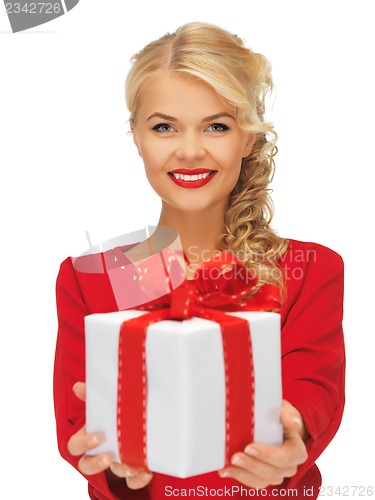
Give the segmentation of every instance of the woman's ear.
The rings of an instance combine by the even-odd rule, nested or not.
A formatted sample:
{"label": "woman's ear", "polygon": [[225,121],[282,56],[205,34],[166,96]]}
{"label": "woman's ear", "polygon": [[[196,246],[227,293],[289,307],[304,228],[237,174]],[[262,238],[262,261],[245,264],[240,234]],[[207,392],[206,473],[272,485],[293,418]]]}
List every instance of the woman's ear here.
{"label": "woman's ear", "polygon": [[243,155],[242,157],[244,158],[248,157],[251,153],[256,140],[256,134],[254,131],[253,133],[249,133],[248,139],[244,148]]}
{"label": "woman's ear", "polygon": [[134,118],[132,117],[130,117],[129,122],[131,130],[131,133],[134,134],[134,129],[135,125],[134,122]]}

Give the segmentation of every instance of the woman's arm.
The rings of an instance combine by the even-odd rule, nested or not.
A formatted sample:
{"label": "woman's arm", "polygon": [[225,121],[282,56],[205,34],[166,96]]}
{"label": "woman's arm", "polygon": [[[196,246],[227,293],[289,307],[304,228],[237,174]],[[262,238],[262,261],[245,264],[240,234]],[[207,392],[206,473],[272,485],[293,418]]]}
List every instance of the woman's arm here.
{"label": "woman's arm", "polygon": [[268,485],[281,484],[285,478],[292,478],[288,483],[289,488],[293,487],[304,474],[313,464],[334,436],[340,424],[344,403],[344,381],[345,359],[342,326],[343,304],[343,263],[341,257],[333,251],[319,245],[305,244],[312,246],[303,253],[289,252],[290,257],[284,263],[288,288],[288,306],[284,309],[282,335],[282,361],[284,402],[281,417],[284,429],[284,442],[281,448],[274,448],[251,443],[243,452],[235,454],[232,458],[232,466],[221,471],[221,477],[233,477],[247,486],[263,488]]}
{"label": "woman's arm", "polygon": [[[72,454],[68,446],[68,442],[73,435],[82,435],[85,423],[85,403],[75,396],[72,389],[75,383],[80,380],[85,380],[85,352],[84,329],[84,316],[89,314],[76,279],[71,259],[67,258],[61,265],[56,284],[56,295],[58,322],[58,331],[55,356],[54,375],[54,400],[58,446],[61,456],[88,479],[87,474],[79,468],[80,454]],[[94,488],[111,498],[104,472],[90,477],[90,481]],[[86,441],[93,436],[85,436]]]}
{"label": "woman's arm", "polygon": [[[87,452],[96,447],[99,442],[100,437],[93,434],[87,434],[85,427],[85,385],[77,381],[85,380],[85,358],[84,317],[89,313],[76,278],[71,259],[67,259],[61,265],[56,285],[57,312],[59,325],[55,357],[54,378],[54,397],[57,432],[59,450],[63,458],[76,468],[94,487],[108,498],[113,498],[111,491],[111,482],[116,482],[116,489],[119,489],[118,478],[126,479],[127,486],[131,489],[143,488],[151,481],[152,475],[142,469],[133,468],[126,465],[113,463],[110,455],[104,454],[93,456],[85,456]],[[126,490],[125,480],[122,488]]]}
{"label": "woman's arm", "polygon": [[289,267],[301,270],[300,279],[291,280],[291,304],[285,316],[282,331],[282,359],[283,397],[291,403],[301,414],[308,433],[306,444],[308,455],[307,461],[299,467],[296,475],[290,480],[289,487],[293,487],[314,463],[333,438],[339,428],[345,403],[345,353],[342,323],[343,317],[344,265],[341,257],[333,251],[323,246],[310,243],[305,262],[288,262]]}

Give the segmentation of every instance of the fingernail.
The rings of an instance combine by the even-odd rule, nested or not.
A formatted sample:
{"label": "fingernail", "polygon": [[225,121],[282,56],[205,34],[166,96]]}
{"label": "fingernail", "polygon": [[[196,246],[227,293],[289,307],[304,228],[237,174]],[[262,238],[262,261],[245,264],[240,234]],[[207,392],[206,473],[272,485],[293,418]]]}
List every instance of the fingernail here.
{"label": "fingernail", "polygon": [[299,427],[303,426],[302,425],[301,419],[299,417],[295,416],[293,418],[292,416],[292,421],[298,424]]}
{"label": "fingernail", "polygon": [[255,448],[251,446],[247,446],[244,451],[245,451],[245,453],[251,456],[255,456],[254,457],[259,455],[259,453]]}
{"label": "fingernail", "polygon": [[225,469],[223,470],[218,471],[219,476],[222,477],[229,477],[230,475],[229,471]]}
{"label": "fingernail", "polygon": [[237,456],[235,456],[231,459],[231,463],[234,465],[239,465],[243,462],[242,461],[240,457],[236,455]]}
{"label": "fingernail", "polygon": [[143,473],[142,475],[142,479],[146,481],[150,480],[152,478],[152,474],[148,473]]}
{"label": "fingernail", "polygon": [[108,458],[104,457],[102,458],[98,461],[99,468],[100,467],[108,467],[112,464],[111,463]]}
{"label": "fingernail", "polygon": [[90,436],[87,440],[86,442],[87,446],[92,447],[99,445],[99,439],[95,436]]}

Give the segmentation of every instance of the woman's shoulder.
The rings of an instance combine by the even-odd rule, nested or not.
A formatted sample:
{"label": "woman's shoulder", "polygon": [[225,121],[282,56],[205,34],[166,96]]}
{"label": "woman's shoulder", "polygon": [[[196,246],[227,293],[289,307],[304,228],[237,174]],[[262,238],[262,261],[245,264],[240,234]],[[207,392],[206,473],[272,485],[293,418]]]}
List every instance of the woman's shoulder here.
{"label": "woman's shoulder", "polygon": [[343,267],[343,260],[340,254],[331,248],[319,243],[308,241],[303,241],[290,238],[287,238],[288,244],[287,249],[281,258],[281,265],[292,264],[308,265],[314,264],[319,267],[319,266],[328,267],[326,266]]}
{"label": "woman's shoulder", "polygon": [[[67,257],[61,264],[56,283],[56,293],[58,298],[64,296],[68,302],[80,302],[84,303],[87,310],[90,314],[95,313],[112,312],[118,310],[114,294],[112,283],[110,276],[111,270],[106,269],[102,259],[103,253],[76,258],[72,257]],[[116,285],[116,276],[112,276]]]}
{"label": "woman's shoulder", "polygon": [[313,310],[316,305],[319,297],[319,308],[323,308],[322,301],[331,308],[333,301],[342,301],[344,277],[344,266],[342,256],[334,250],[324,245],[314,242],[308,242],[291,239],[288,239],[288,247],[280,261],[280,266],[282,270],[285,281],[287,293],[287,298],[284,304],[282,312],[283,322],[291,309],[298,303],[302,309],[307,303],[309,310]]}
{"label": "woman's shoulder", "polygon": [[68,255],[61,263],[59,267],[59,269],[57,277],[57,283],[59,284],[67,280],[71,280],[71,279],[75,280],[75,275],[73,263],[73,258],[69,256]]}

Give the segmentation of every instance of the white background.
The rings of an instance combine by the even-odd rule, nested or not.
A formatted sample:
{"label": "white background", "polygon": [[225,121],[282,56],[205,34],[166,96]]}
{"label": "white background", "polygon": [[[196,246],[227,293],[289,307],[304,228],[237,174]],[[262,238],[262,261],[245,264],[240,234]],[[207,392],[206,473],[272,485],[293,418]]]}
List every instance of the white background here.
{"label": "white background", "polygon": [[272,63],[277,96],[269,115],[279,134],[276,177],[273,184],[276,215],[272,224],[282,236],[324,244],[342,255],[346,264],[345,329],[347,352],[347,407],[340,430],[319,461],[325,486],[374,485],[373,452],[374,445],[372,404],[374,376],[373,271],[373,187],[374,177],[373,138],[375,73],[373,69],[374,30],[372,1],[270,0],[263,2],[250,0],[173,2],[81,0],[77,7],[61,18],[23,33],[12,34],[4,9],[0,6],[0,116],[1,290],[2,330],[0,338],[1,402],[1,483],[11,485],[6,500],[27,498],[76,500],[86,498],[86,481],[59,457],[56,444],[52,395],[52,376],[56,329],[54,286],[60,262],[70,255],[77,255],[88,248],[84,230],[90,231],[93,243],[158,222],[160,202],[147,183],[140,160],[129,136],[123,89],[131,55],[152,40],[186,22],[196,20],[214,23],[241,35],[249,46],[267,56]]}

